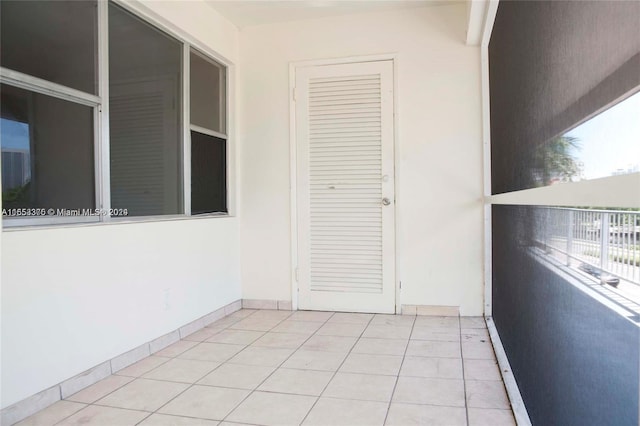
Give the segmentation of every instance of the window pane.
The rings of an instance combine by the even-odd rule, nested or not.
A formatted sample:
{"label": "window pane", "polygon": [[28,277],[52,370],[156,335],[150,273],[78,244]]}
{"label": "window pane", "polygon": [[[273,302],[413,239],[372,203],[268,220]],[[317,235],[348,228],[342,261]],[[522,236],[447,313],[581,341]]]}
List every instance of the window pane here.
{"label": "window pane", "polygon": [[127,209],[132,216],[176,214],[182,213],[182,165],[180,127],[181,98],[180,94],[182,45],[178,42],[111,3],[109,7],[110,117],[111,199],[112,207]]}
{"label": "window pane", "polygon": [[226,133],[225,98],[226,73],[224,67],[213,63],[205,59],[196,53],[192,52],[190,64],[190,112],[192,124],[222,133]]}
{"label": "window pane", "polygon": [[0,64],[4,67],[90,93],[96,93],[97,29],[97,1],[13,1],[1,0],[0,5]]}
{"label": "window pane", "polygon": [[191,186],[192,214],[197,214],[217,212],[227,212],[226,199],[226,140],[191,131]]}
{"label": "window pane", "polygon": [[93,132],[93,108],[5,85],[0,85],[0,136],[2,151],[2,196],[3,208],[88,209],[95,208]]}

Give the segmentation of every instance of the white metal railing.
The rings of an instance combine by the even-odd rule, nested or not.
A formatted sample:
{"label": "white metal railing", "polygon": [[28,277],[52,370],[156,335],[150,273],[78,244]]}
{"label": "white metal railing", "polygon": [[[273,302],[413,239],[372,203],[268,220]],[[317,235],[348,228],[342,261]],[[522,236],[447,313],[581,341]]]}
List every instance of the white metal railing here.
{"label": "white metal railing", "polygon": [[547,224],[544,232],[545,244],[566,256],[567,265],[572,266],[576,261],[597,268],[603,272],[619,278],[633,285],[640,286],[640,212],[624,211],[560,208],[543,208],[538,211],[544,215],[543,222]]}

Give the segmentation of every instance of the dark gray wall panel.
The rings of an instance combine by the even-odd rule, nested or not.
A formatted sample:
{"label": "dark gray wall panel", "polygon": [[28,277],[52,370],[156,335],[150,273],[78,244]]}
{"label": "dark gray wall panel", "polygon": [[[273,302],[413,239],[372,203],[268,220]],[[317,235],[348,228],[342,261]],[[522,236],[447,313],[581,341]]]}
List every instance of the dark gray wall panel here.
{"label": "dark gray wall panel", "polygon": [[639,422],[638,414],[640,349],[640,328],[638,324],[586,293],[567,279],[558,268],[549,267],[534,254],[536,250],[531,242],[545,231],[545,224],[540,222],[533,213],[536,207],[516,206],[493,206],[493,317],[519,388],[533,424],[546,426],[559,425],[596,425],[637,426]]}
{"label": "dark gray wall panel", "polygon": [[538,185],[535,178],[536,150],[539,146],[564,133],[612,102],[637,90],[640,85],[640,1],[506,1],[499,4],[489,48],[492,166],[492,190],[494,194],[530,188]]}

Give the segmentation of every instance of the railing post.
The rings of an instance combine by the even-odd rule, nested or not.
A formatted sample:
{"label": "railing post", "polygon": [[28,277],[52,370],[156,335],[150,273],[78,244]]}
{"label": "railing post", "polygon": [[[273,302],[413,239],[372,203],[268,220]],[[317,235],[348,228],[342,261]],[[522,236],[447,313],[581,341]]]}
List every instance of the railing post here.
{"label": "railing post", "polygon": [[566,248],[567,258],[567,266],[570,266],[571,262],[571,258],[573,245],[573,239],[574,217],[574,210],[568,210],[568,217],[567,244]]}
{"label": "railing post", "polygon": [[609,212],[601,212],[600,241],[600,265],[601,269],[609,269],[608,265],[609,257]]}

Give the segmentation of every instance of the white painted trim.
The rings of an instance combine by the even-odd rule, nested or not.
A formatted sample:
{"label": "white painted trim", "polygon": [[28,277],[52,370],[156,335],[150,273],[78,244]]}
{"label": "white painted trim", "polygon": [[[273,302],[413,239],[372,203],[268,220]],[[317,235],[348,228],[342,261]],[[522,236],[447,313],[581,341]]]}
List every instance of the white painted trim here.
{"label": "white painted trim", "polygon": [[237,192],[239,187],[238,176],[238,172],[239,168],[237,162],[239,145],[237,144],[236,131],[236,114],[235,110],[236,104],[236,72],[235,65],[229,64],[226,68],[226,87],[225,94],[226,98],[225,102],[226,114],[225,131],[227,165],[227,213],[231,216],[236,216],[238,209],[238,199]]}
{"label": "white painted trim", "polygon": [[23,73],[2,67],[0,67],[0,83],[7,84],[12,86],[64,100],[92,107],[98,106],[101,102],[100,97],[93,94],[88,93]]}
{"label": "white painted trim", "polygon": [[477,46],[481,43],[483,34],[485,19],[487,12],[489,1],[487,0],[471,0],[467,2],[468,13],[467,20],[466,45],[473,46]]}
{"label": "white painted trim", "polygon": [[182,136],[183,158],[182,164],[183,178],[183,183],[182,187],[183,195],[183,210],[185,215],[191,216],[191,136],[190,101],[190,65],[191,47],[189,43],[184,43],[182,54],[182,71],[183,75],[182,84]]}
{"label": "white painted trim", "polygon": [[298,307],[298,230],[297,207],[297,153],[296,120],[296,102],[295,98],[296,82],[296,71],[297,63],[289,63],[289,105],[290,157],[290,210],[291,258],[291,291],[292,309],[297,311]]}
{"label": "white painted trim", "polygon": [[488,315],[485,319],[490,336],[492,345],[494,349],[500,370],[501,375],[505,386],[516,422],[518,426],[531,426],[531,422],[529,416],[518,387],[503,346],[496,328],[494,322]]}
{"label": "white painted trim", "polygon": [[394,139],[393,145],[394,153],[394,192],[395,200],[394,204],[395,224],[394,232],[395,244],[395,314],[402,314],[401,264],[402,252],[403,243],[401,230],[402,216],[401,210],[399,206],[401,202],[400,179],[401,164],[400,137],[398,118],[399,105],[399,87],[397,75],[399,75],[400,60],[397,54],[392,54],[393,74],[393,87],[394,93],[393,97],[394,107],[393,113]]}
{"label": "white painted trim", "polygon": [[189,127],[190,130],[193,131],[217,138],[226,140],[227,139],[227,135],[213,130],[192,124]]}
{"label": "white painted trim", "polygon": [[398,190],[399,150],[397,109],[398,111],[397,90],[398,86],[397,79],[397,53],[386,53],[384,54],[353,56],[337,58],[299,61],[289,63],[289,97],[290,123],[289,127],[290,151],[290,206],[291,224],[290,228],[291,240],[291,282],[292,310],[298,310],[298,292],[299,288],[297,275],[298,263],[298,229],[297,206],[297,148],[296,125],[296,103],[295,99],[296,81],[296,69],[303,67],[382,61],[392,61],[393,67],[393,81],[394,95],[393,99],[394,107],[393,115],[394,137],[394,194],[395,200],[394,204],[395,214],[394,236],[395,266],[395,300],[394,305],[396,314],[400,314],[401,310],[400,299],[400,291],[398,241],[399,230],[398,201],[399,197]]}
{"label": "white painted trim", "polygon": [[[101,99],[106,100],[99,107],[99,116],[96,122],[99,132],[95,140],[94,147],[99,156],[99,162],[96,172],[96,200],[99,207],[108,212],[111,207],[110,174],[110,134],[109,111],[109,78],[108,21],[108,2],[98,2],[98,93]],[[105,216],[101,216],[100,221],[107,222],[111,220],[110,214]]]}
{"label": "white painted trim", "polygon": [[521,205],[566,206],[582,206],[628,208],[640,208],[640,172],[625,175],[613,176],[585,181],[561,184],[500,194],[486,197],[485,202],[492,204]]}
{"label": "white painted trim", "polygon": [[[483,164],[483,189],[485,198],[491,196],[491,135],[489,61],[488,49],[489,43],[498,5],[498,0],[490,0],[486,5],[484,23],[480,48],[481,58],[482,122]],[[492,226],[491,205],[484,203],[483,219],[484,283],[484,316],[492,316]]]}

